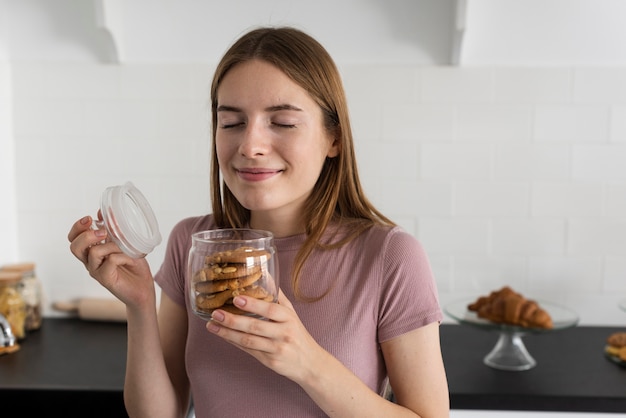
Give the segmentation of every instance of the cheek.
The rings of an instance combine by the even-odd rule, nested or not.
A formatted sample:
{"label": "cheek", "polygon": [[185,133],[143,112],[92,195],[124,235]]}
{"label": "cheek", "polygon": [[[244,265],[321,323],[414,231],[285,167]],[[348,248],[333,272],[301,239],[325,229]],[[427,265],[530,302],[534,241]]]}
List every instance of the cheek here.
{"label": "cheek", "polygon": [[216,152],[219,164],[221,166],[226,163],[232,154],[232,147],[229,147],[227,142],[216,139]]}

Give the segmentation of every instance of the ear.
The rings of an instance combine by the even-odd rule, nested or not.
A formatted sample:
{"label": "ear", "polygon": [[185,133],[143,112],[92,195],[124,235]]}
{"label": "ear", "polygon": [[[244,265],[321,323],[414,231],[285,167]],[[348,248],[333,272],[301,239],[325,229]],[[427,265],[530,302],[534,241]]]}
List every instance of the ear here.
{"label": "ear", "polygon": [[335,139],[329,148],[327,155],[328,158],[333,158],[339,155],[340,151],[340,148],[339,141]]}
{"label": "ear", "polygon": [[330,143],[330,144],[327,155],[328,158],[333,158],[339,155],[339,154],[341,150],[341,142],[339,138],[340,136],[340,132],[336,132],[336,134],[331,138],[328,139],[333,142]]}

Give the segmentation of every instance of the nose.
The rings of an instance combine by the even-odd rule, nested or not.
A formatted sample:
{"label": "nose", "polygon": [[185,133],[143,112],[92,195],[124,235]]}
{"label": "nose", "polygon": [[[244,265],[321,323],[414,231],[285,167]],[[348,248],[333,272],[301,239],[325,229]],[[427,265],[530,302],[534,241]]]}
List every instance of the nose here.
{"label": "nose", "polygon": [[268,133],[262,121],[250,119],[247,124],[243,134],[239,148],[240,154],[248,158],[253,158],[253,157],[267,154],[270,145]]}

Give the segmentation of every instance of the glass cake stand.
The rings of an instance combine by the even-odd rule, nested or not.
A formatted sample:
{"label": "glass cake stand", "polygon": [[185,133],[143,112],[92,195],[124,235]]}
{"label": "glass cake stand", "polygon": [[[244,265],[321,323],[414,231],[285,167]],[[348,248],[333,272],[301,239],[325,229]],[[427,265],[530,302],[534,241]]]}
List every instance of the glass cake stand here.
{"label": "glass cake stand", "polygon": [[546,302],[539,302],[540,306],[549,313],[553,321],[553,329],[526,328],[517,326],[495,323],[478,317],[476,313],[467,309],[468,305],[474,302],[476,298],[469,300],[461,300],[450,304],[443,309],[445,313],[461,324],[475,327],[491,331],[499,332],[499,339],[490,353],[485,356],[483,361],[487,366],[501,370],[516,371],[521,371],[533,368],[537,363],[527,350],[523,342],[522,337],[527,334],[541,334],[564,329],[575,326],[579,319],[577,314],[570,309]]}
{"label": "glass cake stand", "polygon": [[622,300],[618,303],[618,307],[619,306],[621,310],[626,311],[626,299]]}

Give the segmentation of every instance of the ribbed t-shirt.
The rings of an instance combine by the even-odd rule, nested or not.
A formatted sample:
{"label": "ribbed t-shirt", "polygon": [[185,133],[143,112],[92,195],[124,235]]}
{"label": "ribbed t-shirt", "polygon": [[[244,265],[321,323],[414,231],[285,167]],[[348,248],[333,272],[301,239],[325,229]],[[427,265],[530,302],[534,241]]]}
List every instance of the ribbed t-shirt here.
{"label": "ribbed t-shirt", "polygon": [[[329,250],[316,249],[306,261],[299,285],[306,296],[319,295],[330,289],[328,294],[316,302],[306,302],[295,299],[291,279],[291,273],[295,257],[305,238],[305,234],[275,239],[278,259],[280,287],[293,305],[301,321],[317,343],[339,360],[375,392],[382,393],[387,379],[386,368],[380,347],[381,343],[433,322],[442,320],[436,286],[425,251],[416,238],[397,227],[373,226],[340,248]],[[154,278],[161,288],[172,300],[185,308],[188,314],[188,336],[186,348],[186,369],[190,381],[197,418],[220,417],[326,417],[324,413],[297,384],[267,368],[251,356],[207,331],[205,321],[194,314],[189,304],[187,262],[192,233],[216,228],[212,215],[183,219],[172,230],[167,246],[166,258]]]}

